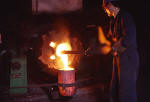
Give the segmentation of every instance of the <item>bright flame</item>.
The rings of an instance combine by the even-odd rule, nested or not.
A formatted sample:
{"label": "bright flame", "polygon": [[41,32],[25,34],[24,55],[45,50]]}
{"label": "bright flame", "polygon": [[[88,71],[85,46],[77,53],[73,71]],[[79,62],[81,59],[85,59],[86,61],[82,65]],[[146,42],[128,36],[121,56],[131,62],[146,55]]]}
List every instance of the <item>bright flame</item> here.
{"label": "bright flame", "polygon": [[50,56],[51,61],[52,60],[55,60],[57,58],[55,57],[57,56],[54,55]]}
{"label": "bright flame", "polygon": [[63,68],[62,69],[67,70],[71,70],[73,69],[69,67],[69,63],[68,56],[67,54],[62,54],[62,51],[66,51],[64,50],[70,51],[71,49],[71,47],[69,43],[62,43],[58,45],[56,49],[56,55],[60,57],[62,62],[63,62]]}
{"label": "bright flame", "polygon": [[55,48],[56,46],[57,45],[53,42],[50,42],[49,46],[52,46],[50,47]]}
{"label": "bright flame", "polygon": [[101,27],[99,25],[98,30],[98,35],[99,43],[104,45],[106,46],[102,46],[100,50],[102,54],[108,54],[111,50],[111,42],[108,40],[107,40]]}

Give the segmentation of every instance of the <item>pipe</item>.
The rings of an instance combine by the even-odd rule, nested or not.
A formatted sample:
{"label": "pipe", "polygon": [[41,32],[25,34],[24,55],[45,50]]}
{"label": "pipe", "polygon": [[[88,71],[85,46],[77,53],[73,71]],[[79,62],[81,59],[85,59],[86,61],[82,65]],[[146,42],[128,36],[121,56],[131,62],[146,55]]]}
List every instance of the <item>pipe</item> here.
{"label": "pipe", "polygon": [[78,54],[85,55],[86,54],[85,51],[62,51],[62,54]]}

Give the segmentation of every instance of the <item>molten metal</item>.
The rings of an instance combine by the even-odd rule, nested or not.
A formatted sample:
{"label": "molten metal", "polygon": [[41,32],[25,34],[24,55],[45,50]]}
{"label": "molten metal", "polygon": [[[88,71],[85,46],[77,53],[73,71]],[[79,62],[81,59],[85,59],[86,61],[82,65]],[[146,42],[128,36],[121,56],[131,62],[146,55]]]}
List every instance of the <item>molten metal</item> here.
{"label": "molten metal", "polygon": [[65,70],[68,70],[69,68],[69,62],[68,55],[62,54],[62,51],[67,50],[71,50],[71,47],[69,43],[62,43],[58,45],[56,49],[56,55],[60,57],[62,62],[64,62],[61,64],[63,64],[62,68]]}

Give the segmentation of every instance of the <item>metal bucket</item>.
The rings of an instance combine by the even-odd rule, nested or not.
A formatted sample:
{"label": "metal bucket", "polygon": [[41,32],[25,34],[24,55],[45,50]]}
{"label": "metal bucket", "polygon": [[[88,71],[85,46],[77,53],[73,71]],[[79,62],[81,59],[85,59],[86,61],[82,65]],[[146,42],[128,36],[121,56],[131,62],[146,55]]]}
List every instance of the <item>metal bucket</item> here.
{"label": "metal bucket", "polygon": [[73,96],[75,92],[75,70],[74,69],[72,70],[58,70],[58,84],[59,92],[61,96]]}

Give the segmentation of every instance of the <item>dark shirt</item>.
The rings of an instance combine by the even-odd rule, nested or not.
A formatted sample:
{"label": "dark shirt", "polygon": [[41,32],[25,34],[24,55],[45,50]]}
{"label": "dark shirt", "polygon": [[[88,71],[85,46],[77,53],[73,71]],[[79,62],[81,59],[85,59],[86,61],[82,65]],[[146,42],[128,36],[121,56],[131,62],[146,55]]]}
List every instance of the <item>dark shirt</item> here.
{"label": "dark shirt", "polygon": [[136,34],[136,27],[134,21],[132,17],[129,13],[124,11],[120,11],[116,17],[113,21],[112,26],[112,35],[111,37],[115,36],[118,40],[121,39],[121,47],[126,49],[125,51],[121,52],[120,53],[120,65],[123,66],[125,64],[130,66],[133,65],[133,68],[131,69],[137,68],[139,65],[139,58],[137,49]]}

